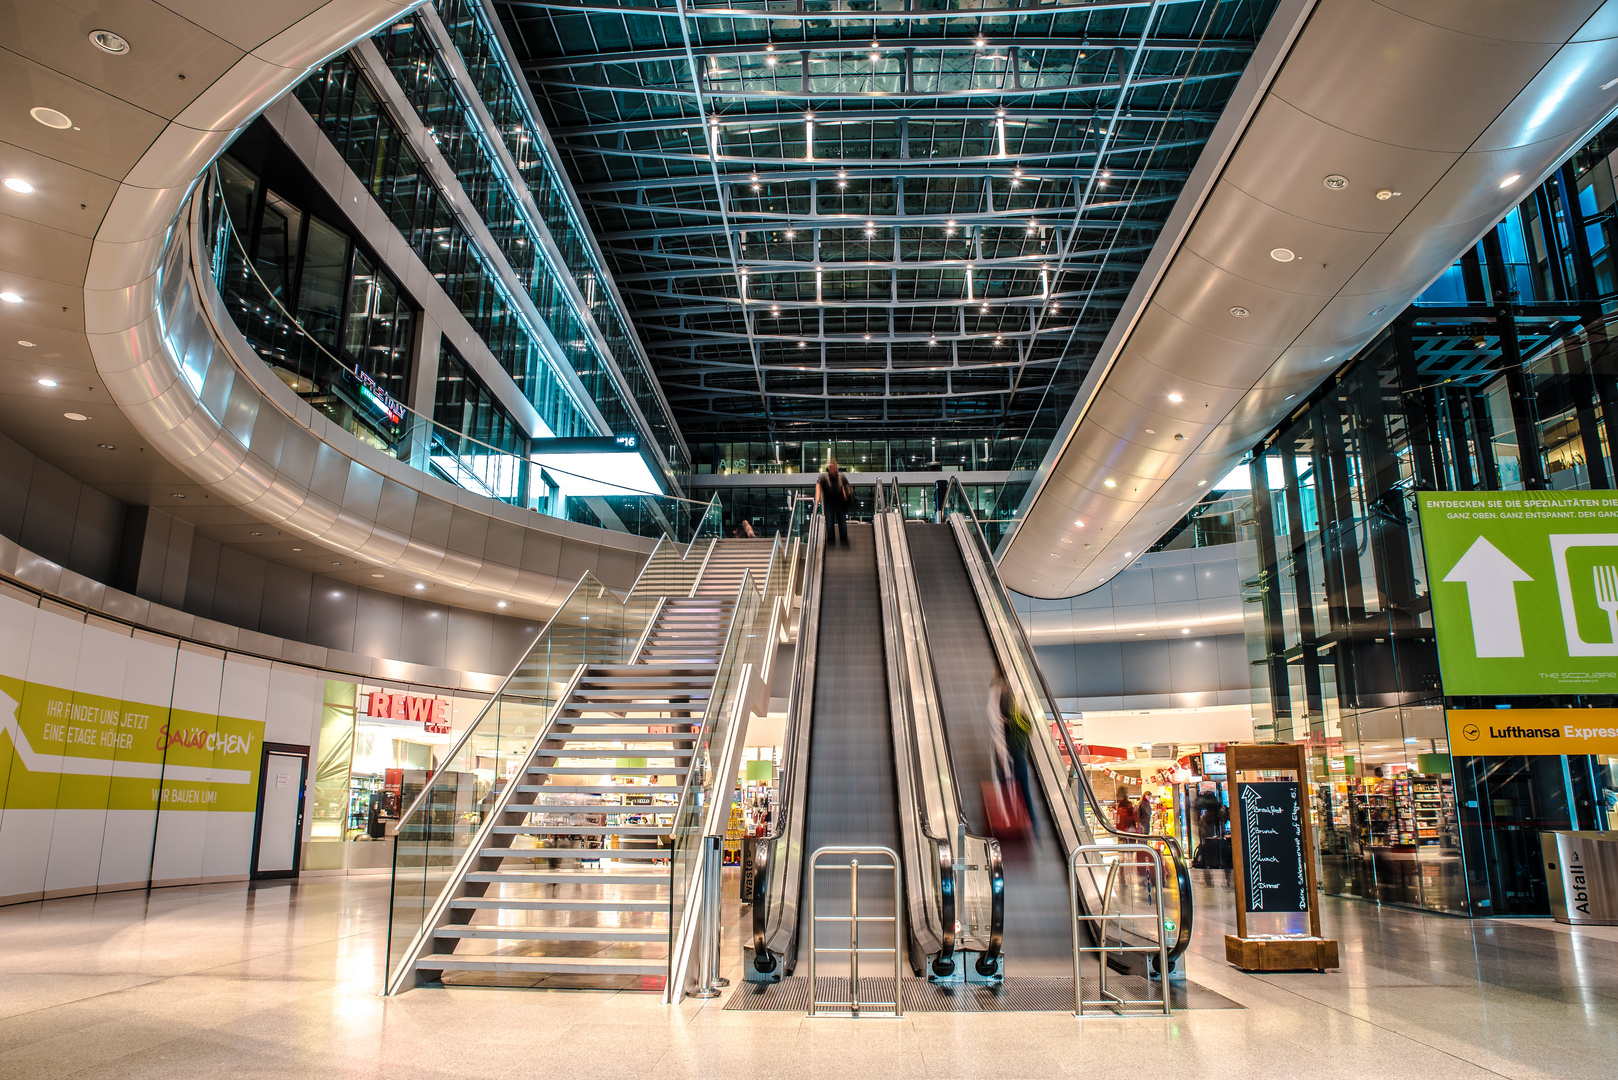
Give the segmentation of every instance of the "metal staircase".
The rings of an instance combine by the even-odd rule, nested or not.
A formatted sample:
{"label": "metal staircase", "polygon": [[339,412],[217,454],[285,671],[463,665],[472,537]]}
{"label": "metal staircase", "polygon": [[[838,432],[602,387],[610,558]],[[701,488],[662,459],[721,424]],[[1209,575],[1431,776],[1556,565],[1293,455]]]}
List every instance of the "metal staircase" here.
{"label": "metal staircase", "polygon": [[643,986],[668,974],[672,899],[669,838],[676,800],[684,789],[743,581],[761,586],[776,548],[772,541],[716,541],[689,595],[662,599],[628,664],[585,664],[577,670],[515,778],[495,804],[483,835],[459,878],[449,881],[413,962],[416,983],[461,975],[484,982],[495,972],[501,982],[615,988]]}

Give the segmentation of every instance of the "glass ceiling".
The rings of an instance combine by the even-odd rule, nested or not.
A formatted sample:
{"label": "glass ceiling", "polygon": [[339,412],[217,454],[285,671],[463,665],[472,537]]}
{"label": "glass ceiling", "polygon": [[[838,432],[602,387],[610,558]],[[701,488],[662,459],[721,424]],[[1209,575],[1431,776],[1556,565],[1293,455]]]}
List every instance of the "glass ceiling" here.
{"label": "glass ceiling", "polygon": [[1275,7],[1275,0],[1209,0],[1073,3],[937,0],[814,0],[737,4],[596,0],[495,0],[500,16],[687,439],[927,434],[1026,436],[1035,463],[1067,409]]}

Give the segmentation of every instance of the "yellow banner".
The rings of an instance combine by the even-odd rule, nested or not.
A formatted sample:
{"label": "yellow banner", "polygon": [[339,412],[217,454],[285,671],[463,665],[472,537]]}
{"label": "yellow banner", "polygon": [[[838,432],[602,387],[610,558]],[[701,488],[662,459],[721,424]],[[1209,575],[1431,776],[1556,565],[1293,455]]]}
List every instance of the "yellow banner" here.
{"label": "yellow banner", "polygon": [[1618,709],[1511,709],[1507,710],[1449,710],[1447,715],[1451,754],[1463,756],[1554,755],[1618,755]]}

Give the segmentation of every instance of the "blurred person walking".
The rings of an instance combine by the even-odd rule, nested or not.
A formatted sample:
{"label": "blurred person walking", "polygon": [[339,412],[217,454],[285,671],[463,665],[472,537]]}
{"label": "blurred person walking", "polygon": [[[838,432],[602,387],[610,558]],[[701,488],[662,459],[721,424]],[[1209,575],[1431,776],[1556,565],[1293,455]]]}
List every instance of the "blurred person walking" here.
{"label": "blurred person walking", "polygon": [[997,836],[1022,833],[1037,839],[1037,830],[1033,818],[1033,803],[1028,761],[1031,730],[1031,722],[1002,673],[997,669],[992,678],[987,705],[987,714],[993,751],[995,780],[984,788],[993,787],[993,792],[985,791],[985,805],[990,817],[991,833]]}
{"label": "blurred person walking", "polygon": [[848,512],[852,499],[852,490],[847,478],[842,474],[834,458],[827,462],[826,472],[821,475],[816,486],[816,502],[821,504],[826,517],[826,542],[828,546],[832,543],[833,527],[837,527],[842,545],[848,545]]}

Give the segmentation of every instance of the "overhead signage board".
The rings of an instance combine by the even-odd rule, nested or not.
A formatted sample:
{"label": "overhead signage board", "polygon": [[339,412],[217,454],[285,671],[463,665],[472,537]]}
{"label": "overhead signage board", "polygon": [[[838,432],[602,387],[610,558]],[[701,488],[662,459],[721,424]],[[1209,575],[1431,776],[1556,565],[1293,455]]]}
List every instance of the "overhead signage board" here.
{"label": "overhead signage board", "polygon": [[1432,492],[1419,494],[1421,527],[1445,696],[1618,693],[1618,492]]}
{"label": "overhead signage board", "polygon": [[1550,755],[1618,755],[1618,709],[1483,709],[1479,710],[1449,710],[1447,715],[1451,754],[1469,756]]}
{"label": "overhead signage board", "polygon": [[1290,781],[1237,783],[1236,799],[1239,803],[1245,904],[1249,913],[1292,913],[1309,911],[1309,891],[1303,828],[1303,811],[1300,783]]}

